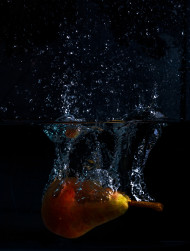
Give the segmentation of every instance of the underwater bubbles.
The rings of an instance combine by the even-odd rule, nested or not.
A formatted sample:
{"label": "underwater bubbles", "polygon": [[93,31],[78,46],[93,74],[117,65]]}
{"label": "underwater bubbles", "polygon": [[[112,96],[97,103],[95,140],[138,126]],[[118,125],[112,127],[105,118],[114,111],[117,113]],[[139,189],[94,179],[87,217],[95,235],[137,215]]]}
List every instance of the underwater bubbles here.
{"label": "underwater bubbles", "polygon": [[144,170],[150,152],[156,143],[161,134],[161,129],[164,124],[160,122],[145,122],[136,120],[132,121],[110,121],[102,123],[93,123],[76,120],[71,116],[63,123],[58,121],[52,124],[45,125],[44,130],[45,134],[55,143],[55,151],[56,157],[54,161],[54,166],[49,177],[49,184],[58,179],[61,181],[68,177],[76,177],[79,181],[90,180],[97,182],[100,185],[105,188],[110,188],[114,191],[120,190],[135,198],[138,201],[143,200],[150,201],[155,199],[149,195],[144,178]]}

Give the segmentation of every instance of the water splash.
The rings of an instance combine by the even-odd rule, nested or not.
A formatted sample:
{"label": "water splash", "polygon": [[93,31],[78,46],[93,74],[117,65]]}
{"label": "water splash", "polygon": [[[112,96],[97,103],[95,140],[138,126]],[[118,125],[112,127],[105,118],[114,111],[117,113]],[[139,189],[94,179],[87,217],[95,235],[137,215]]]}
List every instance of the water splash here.
{"label": "water splash", "polygon": [[59,120],[53,124],[46,125],[44,129],[45,134],[55,143],[55,150],[56,156],[53,168],[49,178],[49,184],[56,178],[63,181],[66,177],[77,177],[78,181],[89,180],[89,179],[97,182],[103,187],[108,187],[114,190],[120,190],[132,196],[137,200],[144,200],[149,201],[155,199],[149,195],[144,176],[144,170],[150,153],[161,134],[161,129],[164,123],[146,122],[136,120],[132,121],[124,121],[97,123],[88,124],[87,122],[75,119],[70,116],[64,123],[60,123]]}
{"label": "water splash", "polygon": [[147,191],[147,189],[144,177],[144,169],[150,153],[157,141],[161,134],[161,126],[162,125],[158,124],[156,126],[154,125],[149,126],[147,134],[143,136],[143,137],[137,144],[137,146],[134,154],[132,166],[130,173],[130,182],[131,190],[133,195],[137,201],[142,200],[142,198],[146,201],[155,200],[151,197]]}

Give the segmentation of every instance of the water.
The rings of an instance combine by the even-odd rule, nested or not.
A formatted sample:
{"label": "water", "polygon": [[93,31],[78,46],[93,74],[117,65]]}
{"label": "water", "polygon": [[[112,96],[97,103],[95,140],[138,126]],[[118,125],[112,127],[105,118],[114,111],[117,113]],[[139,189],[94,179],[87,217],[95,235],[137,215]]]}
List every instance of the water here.
{"label": "water", "polygon": [[[55,149],[56,157],[54,161],[54,165],[46,188],[56,178],[63,182],[66,177],[76,177],[78,181],[93,180],[103,187],[108,187],[115,191],[119,190],[126,193],[137,200],[141,200],[150,201],[155,199],[149,193],[145,182],[144,173],[144,169],[150,153],[157,141],[161,135],[161,130],[165,123],[157,121],[140,121],[136,120],[130,121],[121,121],[93,122],[82,122],[79,120],[74,120],[73,116],[61,118],[56,123],[44,125],[44,131],[51,141],[55,142]],[[66,122],[61,122],[63,120]]]}
{"label": "water", "polygon": [[[144,175],[147,160],[151,151],[161,134],[162,121],[174,119],[179,121],[181,113],[181,101],[185,95],[181,92],[184,87],[184,63],[185,5],[181,0],[171,1],[164,1],[160,5],[155,1],[114,1],[79,0],[75,1],[55,1],[48,3],[29,3],[25,1],[18,6],[9,1],[6,8],[17,17],[19,8],[23,14],[14,20],[22,21],[10,30],[13,24],[3,27],[5,37],[0,62],[1,71],[0,82],[7,83],[0,92],[0,117],[3,122],[9,119],[16,121],[22,120],[44,125],[43,129],[46,134],[55,144],[56,158],[50,178],[51,182],[56,176],[61,180],[68,176],[74,176],[80,179],[91,179],[96,180],[104,187],[109,187],[114,190],[122,190],[131,195],[137,200],[154,200],[147,190]],[[110,120],[122,120],[112,123],[106,123]],[[10,51],[7,57],[6,46]]]}

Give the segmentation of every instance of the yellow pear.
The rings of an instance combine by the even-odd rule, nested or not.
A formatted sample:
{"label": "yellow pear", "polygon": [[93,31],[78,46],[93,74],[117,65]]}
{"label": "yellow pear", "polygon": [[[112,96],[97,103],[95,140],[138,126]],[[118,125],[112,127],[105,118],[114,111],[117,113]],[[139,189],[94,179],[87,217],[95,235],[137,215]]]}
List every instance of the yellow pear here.
{"label": "yellow pear", "polygon": [[66,238],[76,238],[83,235],[95,227],[114,219],[124,214],[127,210],[129,206],[136,206],[153,208],[158,211],[162,211],[163,207],[161,203],[151,202],[133,201],[126,195],[108,188],[104,188],[92,180],[86,180],[82,182],[79,181],[75,178],[66,178],[63,183],[57,179],[49,186],[43,198],[42,207],[42,216],[44,223],[49,230],[56,234]]}

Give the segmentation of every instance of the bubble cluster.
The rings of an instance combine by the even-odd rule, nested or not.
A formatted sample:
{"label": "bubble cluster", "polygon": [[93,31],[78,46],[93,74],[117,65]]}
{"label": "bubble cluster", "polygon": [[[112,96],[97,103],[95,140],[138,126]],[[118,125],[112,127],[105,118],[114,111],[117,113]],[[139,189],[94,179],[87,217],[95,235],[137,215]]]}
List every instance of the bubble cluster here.
{"label": "bubble cluster", "polygon": [[[94,124],[88,124],[75,120],[73,117],[68,119],[67,123],[57,123],[46,125],[44,131],[51,141],[55,142],[55,149],[56,157],[54,163],[54,167],[49,177],[48,185],[56,179],[59,179],[62,183],[66,177],[76,177],[79,182],[86,180],[92,180],[103,187],[110,188],[115,191],[118,190],[122,191],[133,197],[137,200],[143,200],[147,201],[154,200],[153,198],[148,192],[144,177],[144,171],[150,152],[156,143],[161,134],[161,129],[164,123],[146,123],[142,121],[123,121]],[[72,124],[74,120],[76,124]]]}

